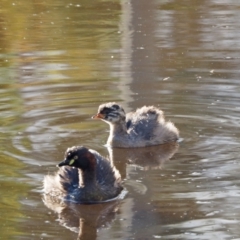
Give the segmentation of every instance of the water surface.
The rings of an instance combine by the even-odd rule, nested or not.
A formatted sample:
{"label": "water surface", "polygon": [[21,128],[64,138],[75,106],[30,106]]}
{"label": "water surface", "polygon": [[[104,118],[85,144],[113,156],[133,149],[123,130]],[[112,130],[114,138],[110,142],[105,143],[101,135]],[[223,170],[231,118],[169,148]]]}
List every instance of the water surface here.
{"label": "water surface", "polygon": [[[239,180],[239,115],[240,111],[239,76],[239,51],[240,3],[234,0],[182,1],[84,1],[80,2],[56,1],[52,2],[30,1],[0,2],[0,113],[1,194],[0,207],[1,225],[1,239],[145,239],[240,239],[239,221],[240,211],[238,205],[240,193]],[[82,205],[53,206],[44,203],[41,192],[43,175],[57,171],[55,165],[62,160],[66,148],[73,145],[84,145],[98,151],[105,156],[110,156],[121,173],[128,194],[123,200],[90,206]],[[143,105],[156,105],[164,111],[166,118],[174,122],[180,131],[182,140],[179,144],[173,144],[150,148],[129,150],[115,149],[109,152],[104,145],[108,135],[108,126],[102,122],[91,120],[99,105],[110,101],[120,102],[127,112]]]}

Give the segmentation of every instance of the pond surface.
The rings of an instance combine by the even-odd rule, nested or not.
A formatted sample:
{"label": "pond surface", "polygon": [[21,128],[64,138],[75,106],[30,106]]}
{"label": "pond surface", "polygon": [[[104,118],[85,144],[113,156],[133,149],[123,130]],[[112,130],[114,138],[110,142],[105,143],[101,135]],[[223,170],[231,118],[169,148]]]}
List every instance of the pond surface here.
{"label": "pond surface", "polygon": [[[135,239],[140,240],[159,239],[240,239],[240,175],[239,153],[240,149],[240,40],[240,2],[233,0],[209,0],[195,1],[191,0],[85,1],[16,1],[0,1],[0,128],[1,184],[0,193],[1,239],[82,239],[86,240],[103,239]],[[112,158],[122,177],[127,194],[123,200],[93,205],[70,205],[63,207],[48,204],[42,200],[42,182],[44,175],[57,171],[55,165],[60,162],[66,149],[74,145],[84,145]],[[144,149],[115,149],[109,151],[104,145],[108,135],[108,127],[105,123],[91,119],[99,105],[114,100],[122,105],[128,112],[144,105],[155,105],[163,110],[167,119],[171,120],[180,129],[181,139],[180,144],[169,144]]]}

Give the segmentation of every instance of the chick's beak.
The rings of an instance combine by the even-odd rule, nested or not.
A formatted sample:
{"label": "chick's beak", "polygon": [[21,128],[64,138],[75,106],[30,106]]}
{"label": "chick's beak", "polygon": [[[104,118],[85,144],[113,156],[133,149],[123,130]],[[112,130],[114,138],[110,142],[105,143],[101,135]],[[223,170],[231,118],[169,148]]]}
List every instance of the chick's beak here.
{"label": "chick's beak", "polygon": [[68,165],[67,162],[67,160],[65,158],[64,160],[55,166],[59,167],[63,166]]}
{"label": "chick's beak", "polygon": [[92,116],[92,119],[104,119],[105,117],[106,116],[100,113],[97,114]]}

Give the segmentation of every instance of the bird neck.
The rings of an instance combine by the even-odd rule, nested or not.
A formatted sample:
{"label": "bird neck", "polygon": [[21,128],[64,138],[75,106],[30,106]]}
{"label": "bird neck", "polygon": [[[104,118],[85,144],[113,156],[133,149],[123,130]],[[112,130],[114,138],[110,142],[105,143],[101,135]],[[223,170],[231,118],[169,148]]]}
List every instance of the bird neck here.
{"label": "bird neck", "polygon": [[84,171],[80,169],[79,170],[79,184],[81,187],[88,186],[86,187],[91,186],[92,186],[96,184],[96,173],[95,171],[91,169],[85,170]]}
{"label": "bird neck", "polygon": [[119,147],[125,144],[126,140],[128,139],[128,135],[127,131],[126,124],[125,122],[119,122],[116,124],[111,124],[110,127],[110,133],[108,138],[107,145],[115,147]]}
{"label": "bird neck", "polygon": [[117,134],[127,134],[126,122],[125,121],[121,121],[119,122],[114,124],[110,124],[110,134],[116,135]]}

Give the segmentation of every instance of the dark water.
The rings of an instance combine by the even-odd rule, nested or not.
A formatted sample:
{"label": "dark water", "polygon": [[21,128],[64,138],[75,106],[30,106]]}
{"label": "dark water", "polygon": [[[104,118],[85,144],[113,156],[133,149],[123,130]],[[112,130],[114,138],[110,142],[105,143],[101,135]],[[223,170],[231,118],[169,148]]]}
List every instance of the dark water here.
{"label": "dark water", "polygon": [[[0,2],[0,152],[1,156],[0,223],[0,239],[136,239],[140,240],[157,239],[240,239],[240,209],[239,205],[240,189],[239,175],[240,127],[240,73],[239,69],[240,61],[240,2],[232,0],[137,1],[25,1]],[[128,150],[115,149],[110,154],[124,179],[124,185],[128,193],[123,200],[94,205],[71,205],[64,207],[43,204],[41,192],[43,175],[57,171],[55,164],[62,160],[66,148],[73,145],[84,145],[94,149],[107,156],[110,152],[104,146],[108,135],[106,123],[90,120],[91,116],[97,112],[98,104],[110,101],[118,101],[128,111],[144,105],[155,105],[161,107],[167,118],[174,122],[181,132],[182,141],[177,145],[168,145],[146,149]]]}

